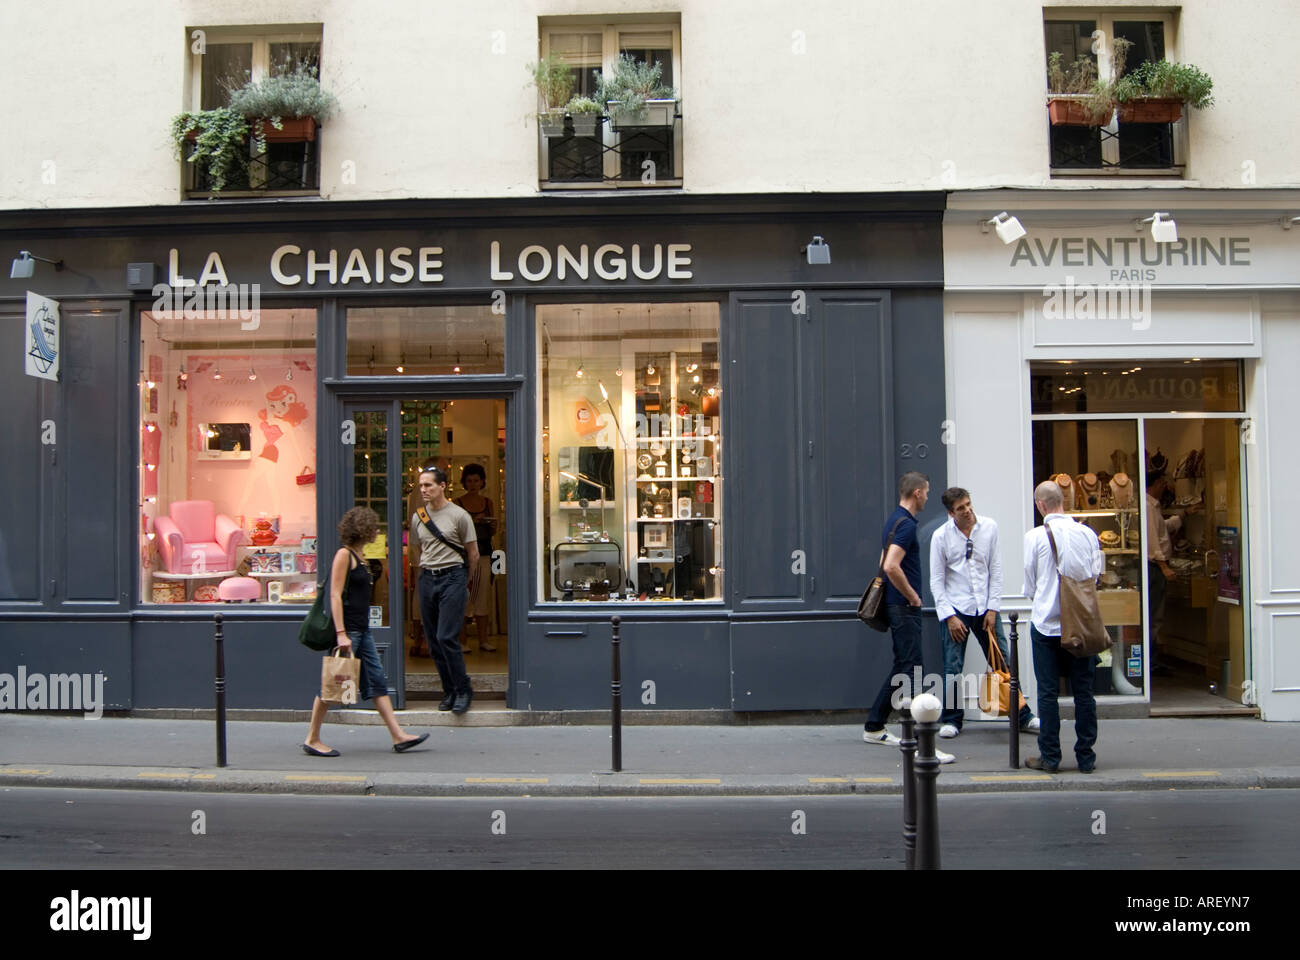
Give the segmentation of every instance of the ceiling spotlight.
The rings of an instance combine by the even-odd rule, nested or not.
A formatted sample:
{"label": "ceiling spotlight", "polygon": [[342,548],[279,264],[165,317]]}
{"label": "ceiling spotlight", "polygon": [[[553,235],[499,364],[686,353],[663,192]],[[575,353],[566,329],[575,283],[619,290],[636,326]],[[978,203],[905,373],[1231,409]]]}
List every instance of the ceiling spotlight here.
{"label": "ceiling spotlight", "polygon": [[1141,231],[1141,224],[1151,223],[1150,231],[1152,238],[1156,243],[1171,243],[1177,241],[1176,221],[1167,213],[1155,212],[1152,216],[1138,221],[1138,230]]}
{"label": "ceiling spotlight", "polygon": [[1026,235],[1026,230],[1018,219],[1004,211],[992,218],[981,223],[981,231],[987,233],[992,225],[998,237],[1005,244],[1012,243]]}
{"label": "ceiling spotlight", "polygon": [[395,371],[399,374],[404,373],[405,358],[404,357],[404,351],[400,354],[399,363],[395,368]]}
{"label": "ceiling spotlight", "polygon": [[250,361],[250,366],[248,374],[248,381],[257,381],[257,375]]}
{"label": "ceiling spotlight", "polygon": [[821,235],[815,235],[806,247],[801,248],[801,252],[805,253],[808,265],[831,264],[831,253],[829,245]]}
{"label": "ceiling spotlight", "polygon": [[580,362],[575,375],[578,378],[583,378],[584,374],[583,364]]}
{"label": "ceiling spotlight", "polygon": [[218,381],[220,381],[222,378],[219,367],[219,362],[215,365],[214,373],[212,379]]}
{"label": "ceiling spotlight", "polygon": [[32,255],[29,251],[23,250],[18,257],[12,260],[10,279],[23,279],[34,276],[35,261],[45,262],[53,265],[56,271],[64,270],[64,260],[54,260]]}
{"label": "ceiling spotlight", "polygon": [[374,370],[376,362],[375,349],[373,345],[372,346],[371,354],[367,363],[368,369],[372,374]]}
{"label": "ceiling spotlight", "polygon": [[646,375],[654,375],[655,369],[652,362],[648,362],[646,368]]}

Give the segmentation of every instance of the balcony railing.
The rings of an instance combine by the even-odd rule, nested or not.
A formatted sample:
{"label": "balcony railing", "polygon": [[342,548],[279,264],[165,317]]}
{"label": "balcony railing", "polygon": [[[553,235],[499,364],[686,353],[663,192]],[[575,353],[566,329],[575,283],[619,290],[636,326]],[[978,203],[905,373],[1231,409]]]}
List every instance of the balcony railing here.
{"label": "balcony railing", "polygon": [[267,142],[265,153],[253,154],[251,145],[247,157],[242,157],[234,170],[228,172],[223,189],[218,193],[214,190],[207,166],[203,162],[189,163],[188,159],[193,150],[193,144],[187,144],[183,165],[184,189],[189,195],[214,196],[281,194],[318,194],[320,185],[320,141],[318,136],[315,140]]}

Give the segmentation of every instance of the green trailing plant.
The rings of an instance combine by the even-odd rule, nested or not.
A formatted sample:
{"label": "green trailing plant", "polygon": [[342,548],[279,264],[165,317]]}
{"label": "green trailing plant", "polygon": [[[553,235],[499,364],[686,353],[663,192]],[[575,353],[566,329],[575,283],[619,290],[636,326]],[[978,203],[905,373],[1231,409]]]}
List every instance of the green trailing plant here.
{"label": "green trailing plant", "polygon": [[660,64],[643,63],[621,53],[612,72],[596,71],[597,82],[596,99],[605,103],[618,102],[620,109],[634,115],[644,109],[647,100],[662,99],[677,99],[676,91],[662,82],[662,68]]}
{"label": "green trailing plant", "polygon": [[562,117],[566,105],[574,93],[574,77],[568,65],[560,55],[553,51],[544,58],[529,67],[536,87],[543,104],[543,114]]}
{"label": "green trailing plant", "polygon": [[249,133],[249,124],[242,114],[228,107],[211,110],[182,113],[172,119],[171,135],[178,152],[193,130],[194,149],[186,160],[191,163],[205,163],[214,190],[218,192],[224,189],[226,182],[246,164],[247,160],[244,144]]}

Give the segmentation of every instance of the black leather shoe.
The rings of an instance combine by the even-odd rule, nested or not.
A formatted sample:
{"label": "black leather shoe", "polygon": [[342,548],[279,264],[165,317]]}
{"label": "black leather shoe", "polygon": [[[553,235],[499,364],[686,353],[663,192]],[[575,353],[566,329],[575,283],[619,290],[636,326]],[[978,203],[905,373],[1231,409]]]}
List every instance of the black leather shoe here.
{"label": "black leather shoe", "polygon": [[306,744],[303,744],[302,747],[305,753],[310,756],[321,757],[337,757],[341,755],[335,748],[328,751],[323,751],[317,750]]}
{"label": "black leather shoe", "polygon": [[455,692],[447,692],[441,701],[440,701],[437,709],[440,711],[448,711],[452,709],[456,696]]}
{"label": "black leather shoe", "polygon": [[1045,773],[1054,774],[1058,772],[1058,765],[1053,765],[1045,764],[1038,755],[1033,757],[1028,757],[1025,762],[1025,767],[1029,769],[1038,770]]}
{"label": "black leather shoe", "polygon": [[456,695],[451,711],[455,714],[463,714],[468,711],[473,698],[473,694],[472,690],[468,690]]}
{"label": "black leather shoe", "polygon": [[429,736],[428,731],[414,739],[397,743],[393,745],[394,752],[402,753],[415,747],[424,742]]}
{"label": "black leather shoe", "polygon": [[1080,773],[1087,774],[1092,774],[1095,769],[1095,765],[1093,766],[1089,766],[1085,767],[1080,765],[1078,769]]}

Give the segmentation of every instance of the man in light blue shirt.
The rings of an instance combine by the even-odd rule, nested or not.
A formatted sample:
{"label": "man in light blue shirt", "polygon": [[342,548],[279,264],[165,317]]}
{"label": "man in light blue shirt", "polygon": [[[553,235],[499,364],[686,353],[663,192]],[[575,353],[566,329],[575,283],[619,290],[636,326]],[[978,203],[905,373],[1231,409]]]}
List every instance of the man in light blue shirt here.
{"label": "man in light blue shirt", "polygon": [[[978,517],[973,510],[969,491],[959,487],[951,487],[941,497],[950,519],[932,536],[930,551],[930,582],[939,621],[945,668],[945,699],[952,695],[941,717],[940,738],[955,738],[960,732],[965,711],[959,695],[961,684],[950,679],[962,675],[968,637],[973,633],[985,656],[989,658],[988,633],[993,631],[1004,660],[1009,662],[1010,654],[999,616],[1003,577],[996,521],[986,517]],[[1026,703],[1019,711],[1019,726],[1022,731],[1037,731],[1039,723]]]}

